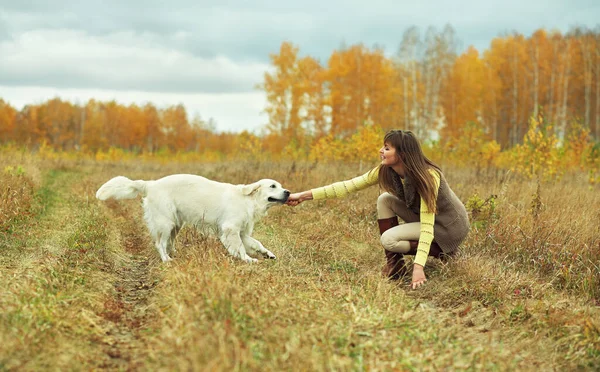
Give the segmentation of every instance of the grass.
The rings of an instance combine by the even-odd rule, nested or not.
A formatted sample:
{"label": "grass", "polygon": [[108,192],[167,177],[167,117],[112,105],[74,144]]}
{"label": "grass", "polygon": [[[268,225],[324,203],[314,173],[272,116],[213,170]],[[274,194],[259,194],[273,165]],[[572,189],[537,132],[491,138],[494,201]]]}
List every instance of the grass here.
{"label": "grass", "polygon": [[468,170],[446,168],[447,179],[472,213],[473,229],[459,256],[445,264],[431,258],[426,267],[427,285],[416,291],[408,290],[408,282],[390,283],[379,276],[384,259],[376,224],[375,202],[379,191],[374,187],[338,200],[307,202],[296,207],[274,207],[256,227],[255,236],[279,257],[250,266],[228,256],[215,236],[184,227],[176,242],[178,250],[170,264],[161,263],[145,230],[139,201],[99,202],[93,197],[96,189],[115,174],[151,180],[172,173],[195,173],[226,182],[247,183],[263,177],[276,178],[293,192],[356,176],[358,167],[353,165],[261,163],[161,164],[127,162],[118,164],[41,159],[0,155],[0,168],[22,166],[24,172],[13,182],[31,185],[29,191],[12,204],[31,199],[28,215],[9,221],[11,227],[1,247],[0,280],[10,284],[0,296],[0,370],[80,369],[141,370],[552,370],[597,370],[600,366],[600,231],[598,226],[600,193],[582,184],[576,174],[557,184],[539,184],[492,172],[478,178]]}

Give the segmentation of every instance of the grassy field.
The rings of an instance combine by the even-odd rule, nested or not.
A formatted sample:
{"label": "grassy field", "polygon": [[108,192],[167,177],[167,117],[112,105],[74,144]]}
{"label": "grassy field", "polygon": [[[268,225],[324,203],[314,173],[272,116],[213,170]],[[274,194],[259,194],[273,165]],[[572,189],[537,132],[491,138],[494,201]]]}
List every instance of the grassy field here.
{"label": "grassy field", "polygon": [[379,190],[374,187],[338,200],[306,202],[296,207],[274,207],[256,227],[255,236],[279,258],[248,265],[229,257],[215,236],[184,228],[177,241],[178,250],[172,263],[162,264],[143,223],[140,201],[100,202],[93,197],[98,187],[114,175],[125,175],[133,179],[155,179],[171,173],[193,173],[230,183],[248,183],[264,177],[276,179],[293,192],[356,176],[367,169],[358,165],[234,163],[200,164],[117,163],[37,158],[29,153],[0,153],[0,347],[0,371],[70,370],[270,370],[373,370],[599,370],[600,362],[600,191],[590,188],[575,175],[553,184],[539,184],[502,172],[476,173],[444,166],[448,181],[471,213],[473,230],[458,256],[446,264],[430,258],[426,268],[429,282],[417,291],[408,289],[409,281],[389,282],[379,276],[384,257],[377,230],[375,203]]}

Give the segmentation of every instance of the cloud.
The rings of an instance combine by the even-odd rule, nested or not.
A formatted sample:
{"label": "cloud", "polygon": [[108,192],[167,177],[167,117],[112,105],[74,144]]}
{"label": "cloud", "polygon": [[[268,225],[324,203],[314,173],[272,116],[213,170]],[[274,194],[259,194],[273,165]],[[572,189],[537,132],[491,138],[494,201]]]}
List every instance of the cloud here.
{"label": "cloud", "polygon": [[528,34],[540,27],[553,28],[566,32],[571,25],[580,24],[595,27],[600,10],[600,2],[593,0],[532,0],[525,2],[518,0],[491,1],[467,0],[458,1],[436,0],[421,2],[394,0],[370,0],[368,5],[359,0],[307,0],[300,2],[277,2],[264,0],[244,1],[221,0],[215,1],[174,0],[170,2],[154,0],[92,0],[18,1],[0,0],[0,15],[6,29],[14,36],[37,30],[74,30],[89,36],[102,38],[117,33],[130,32],[136,35],[151,35],[155,43],[166,49],[171,49],[200,58],[209,59],[224,56],[232,60],[269,63],[268,54],[277,51],[282,40],[289,40],[300,47],[301,53],[312,55],[325,63],[332,51],[344,44],[363,43],[368,46],[378,45],[393,53],[398,49],[403,31],[415,25],[424,33],[427,27],[433,26],[440,30],[448,23],[455,28],[464,48],[472,44],[481,50],[489,46],[490,39],[502,33],[516,31]]}
{"label": "cloud", "polygon": [[20,34],[13,40],[0,42],[0,55],[4,56],[0,61],[0,83],[7,85],[25,86],[29,85],[68,88],[94,88],[124,90],[137,90],[167,92],[199,92],[208,93],[247,92],[255,90],[255,85],[261,82],[263,74],[270,68],[267,64],[256,62],[236,62],[225,56],[217,56],[210,58],[197,57],[185,51],[168,48],[157,42],[152,35],[136,34],[132,32],[119,32],[100,37],[88,35],[81,31],[61,30],[52,31],[40,30]]}
{"label": "cloud", "polygon": [[[277,50],[282,39],[299,37],[299,40],[311,41],[311,36],[317,36],[325,25],[327,15],[301,9],[292,11],[271,2],[262,1],[248,2],[223,1],[219,2],[175,1],[166,3],[161,1],[99,1],[89,0],[84,2],[57,0],[52,2],[52,8],[43,2],[9,2],[0,16],[11,32],[16,35],[34,30],[50,30],[65,29],[83,31],[90,36],[102,36],[117,32],[130,31],[137,34],[152,34],[159,42],[174,49],[185,50],[199,57],[213,57],[222,54],[234,59],[268,62],[268,54]],[[174,43],[175,36],[185,33],[187,37]],[[313,43],[323,40],[323,34],[320,39],[312,38]]]}

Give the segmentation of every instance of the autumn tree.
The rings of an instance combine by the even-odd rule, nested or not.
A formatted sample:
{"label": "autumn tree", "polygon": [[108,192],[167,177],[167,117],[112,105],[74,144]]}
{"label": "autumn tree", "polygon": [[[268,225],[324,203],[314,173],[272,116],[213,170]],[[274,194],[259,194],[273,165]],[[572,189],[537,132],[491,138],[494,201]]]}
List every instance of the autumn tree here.
{"label": "autumn tree", "polygon": [[326,93],[327,90],[326,83],[329,76],[327,69],[323,68],[317,60],[308,56],[298,60],[298,67],[300,78],[297,84],[295,95],[301,96],[301,107],[299,110],[299,115],[302,121],[302,126],[308,133],[312,133],[318,138],[324,135],[329,131],[330,119],[330,115],[327,109],[330,105],[330,97]]}
{"label": "autumn tree", "polygon": [[83,114],[82,112],[83,119],[80,131],[80,141],[79,141],[81,148],[90,150],[95,152],[99,150],[108,148],[108,143],[104,131],[101,110],[101,103],[95,100],[91,99],[82,108]]}
{"label": "autumn tree", "polygon": [[439,34],[434,28],[430,27],[427,31],[425,39],[425,44],[426,48],[423,63],[423,75],[425,92],[423,105],[424,123],[423,130],[420,135],[424,135],[429,138],[428,133],[432,131],[437,131],[439,122],[441,116],[440,103],[439,104],[441,88],[451,70],[456,58],[456,48],[455,31],[451,26],[447,25]]}
{"label": "autumn tree", "polygon": [[404,32],[397,56],[397,66],[402,82],[402,104],[404,116],[403,119],[403,128],[417,132],[417,128],[422,128],[422,106],[423,88],[421,82],[422,73],[420,69],[420,62],[422,59],[422,45],[420,33],[417,27],[414,26],[409,28]]}
{"label": "autumn tree", "polygon": [[475,48],[470,46],[467,51],[457,58],[441,89],[441,104],[444,114],[444,126],[441,130],[441,139],[455,138],[459,136],[463,127],[470,122],[481,122],[489,133],[493,135],[495,123],[493,118],[486,114],[494,104],[493,88],[489,89],[493,83],[489,82],[489,70]]}
{"label": "autumn tree", "polygon": [[314,131],[322,132],[326,131],[326,121],[324,113],[325,100],[323,94],[323,88],[324,70],[313,57],[298,58],[299,49],[295,46],[288,42],[283,42],[278,54],[271,54],[270,58],[275,71],[264,73],[264,82],[260,87],[267,95],[267,106],[265,110],[269,116],[269,122],[267,126],[267,131],[272,134],[279,135],[289,141],[302,141],[306,133]]}
{"label": "autumn tree", "polygon": [[572,66],[572,85],[571,94],[573,98],[571,105],[577,115],[582,121],[585,128],[592,128],[592,133],[598,130],[597,125],[600,106],[599,92],[600,86],[600,59],[599,57],[600,49],[598,32],[595,32],[589,29],[579,27],[574,29],[566,36],[572,39],[571,57],[573,61]]}
{"label": "autumn tree", "polygon": [[164,134],[161,129],[161,123],[159,113],[156,107],[152,103],[147,103],[143,108],[143,114],[146,127],[145,149],[149,152],[155,152],[165,143]]}
{"label": "autumn tree", "polygon": [[165,143],[171,150],[189,150],[192,144],[191,140],[193,140],[192,131],[189,125],[186,111],[182,104],[176,106],[167,108],[162,114],[161,120],[162,124],[162,130],[165,135]]}
{"label": "autumn tree", "polygon": [[331,132],[335,135],[346,137],[351,135],[367,123],[375,123],[389,128],[398,124],[396,118],[401,117],[399,100],[400,94],[400,88],[395,84],[398,80],[397,73],[391,60],[386,57],[381,49],[370,50],[362,45],[355,45],[339,51],[335,50],[328,61],[328,82],[331,106]]}
{"label": "autumn tree", "polygon": [[441,108],[441,91],[445,81],[452,69],[456,55],[456,45],[455,30],[449,24],[439,33],[432,27],[428,28],[422,41],[418,28],[412,27],[405,31],[396,59],[402,83],[402,103],[404,114],[404,128],[413,130],[422,138],[428,138],[432,132],[436,132],[441,123],[443,112]]}
{"label": "autumn tree", "polygon": [[4,143],[15,140],[15,129],[17,113],[17,110],[0,98],[0,143]]}
{"label": "autumn tree", "polygon": [[528,97],[523,88],[527,86],[526,62],[527,58],[525,40],[522,34],[514,34],[506,37],[493,39],[491,45],[484,55],[484,59],[486,63],[496,75],[500,82],[498,89],[495,93],[496,107],[500,108],[498,114],[499,127],[495,138],[502,146],[511,146],[517,144],[527,128],[527,119],[531,108],[527,103]]}

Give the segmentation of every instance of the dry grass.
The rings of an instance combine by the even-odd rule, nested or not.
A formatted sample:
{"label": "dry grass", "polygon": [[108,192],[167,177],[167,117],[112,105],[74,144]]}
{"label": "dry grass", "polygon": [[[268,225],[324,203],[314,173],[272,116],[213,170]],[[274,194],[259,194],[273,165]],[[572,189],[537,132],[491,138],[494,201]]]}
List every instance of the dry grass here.
{"label": "dry grass", "polygon": [[[22,219],[35,213],[34,189],[36,188],[36,184],[40,182],[39,175],[39,169],[33,164],[34,160],[25,153],[15,154],[14,153],[6,154],[0,152],[0,194],[0,236],[4,236],[12,233],[13,227]],[[31,170],[26,175],[25,168]],[[14,161],[18,158],[18,162]]]}
{"label": "dry grass", "polygon": [[[446,169],[447,178],[463,202],[469,201],[474,227],[460,255],[446,265],[431,259],[426,268],[429,280],[423,290],[409,291],[407,282],[390,283],[379,277],[384,255],[378,241],[375,206],[378,189],[371,188],[342,199],[305,203],[297,207],[274,207],[256,228],[255,236],[279,258],[249,266],[229,257],[215,237],[186,227],[177,239],[178,250],[172,263],[162,265],[144,229],[139,201],[100,203],[92,197],[99,184],[116,175],[150,179],[173,173],[195,173],[226,182],[245,183],[264,177],[277,179],[294,192],[354,176],[365,170],[355,165],[237,163],[219,164],[176,164],[40,163],[33,160],[23,169],[41,175],[34,184],[38,202],[45,207],[34,209],[36,214],[13,223],[13,234],[2,245],[0,280],[12,284],[0,297],[0,370],[79,369],[190,370],[407,370],[471,369],[500,370],[594,370],[600,368],[600,268],[599,192],[577,182],[576,176],[559,184],[537,184],[494,173],[478,177],[467,171]],[[16,165],[3,158],[2,168]]]}

